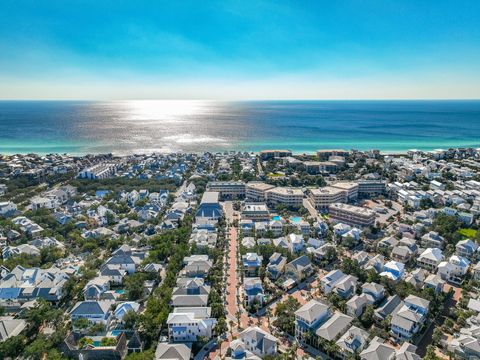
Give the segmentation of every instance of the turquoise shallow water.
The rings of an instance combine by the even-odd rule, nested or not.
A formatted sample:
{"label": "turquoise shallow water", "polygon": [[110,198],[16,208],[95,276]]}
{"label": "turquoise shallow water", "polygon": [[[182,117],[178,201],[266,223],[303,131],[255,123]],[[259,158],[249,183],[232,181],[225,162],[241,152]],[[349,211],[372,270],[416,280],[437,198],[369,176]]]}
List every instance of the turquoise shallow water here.
{"label": "turquoise shallow water", "polygon": [[110,152],[117,154],[182,151],[262,150],[270,148],[286,148],[296,152],[312,152],[320,148],[377,149],[387,152],[401,152],[413,148],[426,150],[437,148],[460,147],[480,147],[480,101],[268,101],[246,102],[184,101],[122,101],[100,102],[60,101],[0,101],[0,153],[36,153],[65,152],[75,154]]}

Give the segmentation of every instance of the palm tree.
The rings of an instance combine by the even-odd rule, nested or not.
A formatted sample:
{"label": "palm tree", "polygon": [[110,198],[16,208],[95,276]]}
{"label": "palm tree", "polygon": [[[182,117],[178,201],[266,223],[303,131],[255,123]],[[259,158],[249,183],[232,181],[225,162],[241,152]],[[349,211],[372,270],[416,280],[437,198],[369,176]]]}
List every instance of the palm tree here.
{"label": "palm tree", "polygon": [[266,312],[266,316],[268,324],[268,327],[270,331],[271,329],[271,322],[272,310],[269,308],[267,308]]}

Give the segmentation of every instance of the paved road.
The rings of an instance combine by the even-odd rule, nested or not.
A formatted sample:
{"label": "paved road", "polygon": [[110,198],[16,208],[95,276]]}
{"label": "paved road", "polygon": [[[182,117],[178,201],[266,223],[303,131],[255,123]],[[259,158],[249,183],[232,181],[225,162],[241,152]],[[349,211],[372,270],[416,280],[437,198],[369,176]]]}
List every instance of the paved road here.
{"label": "paved road", "polygon": [[319,219],[321,218],[317,210],[315,209],[307,198],[304,198],[303,201],[303,205],[309,212],[311,216],[317,220],[321,220]]}

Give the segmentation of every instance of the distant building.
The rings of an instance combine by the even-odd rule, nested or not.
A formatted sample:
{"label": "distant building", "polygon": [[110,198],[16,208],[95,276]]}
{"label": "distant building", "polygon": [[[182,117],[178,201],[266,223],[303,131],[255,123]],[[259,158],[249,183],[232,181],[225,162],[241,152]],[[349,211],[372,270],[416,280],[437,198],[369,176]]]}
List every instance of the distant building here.
{"label": "distant building", "polygon": [[318,159],[321,161],[322,160],[327,160],[332,156],[344,156],[342,157],[348,156],[349,152],[345,150],[337,149],[328,149],[324,150],[317,150],[316,154]]}
{"label": "distant building", "polygon": [[264,161],[267,160],[292,156],[292,152],[289,150],[264,150],[260,152],[260,159]]}
{"label": "distant building", "polygon": [[105,179],[113,176],[116,172],[117,164],[109,163],[101,163],[92,166],[83,170],[79,172],[78,177],[84,179],[89,179],[93,180],[100,179]]}

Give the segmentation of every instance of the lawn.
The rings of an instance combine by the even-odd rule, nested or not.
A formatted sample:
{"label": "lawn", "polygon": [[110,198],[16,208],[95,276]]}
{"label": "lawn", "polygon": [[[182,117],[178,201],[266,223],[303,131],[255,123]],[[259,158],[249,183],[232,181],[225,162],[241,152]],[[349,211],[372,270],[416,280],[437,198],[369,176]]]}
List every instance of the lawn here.
{"label": "lawn", "polygon": [[477,233],[477,231],[476,230],[468,228],[463,228],[458,230],[458,233],[467,238],[474,239]]}

